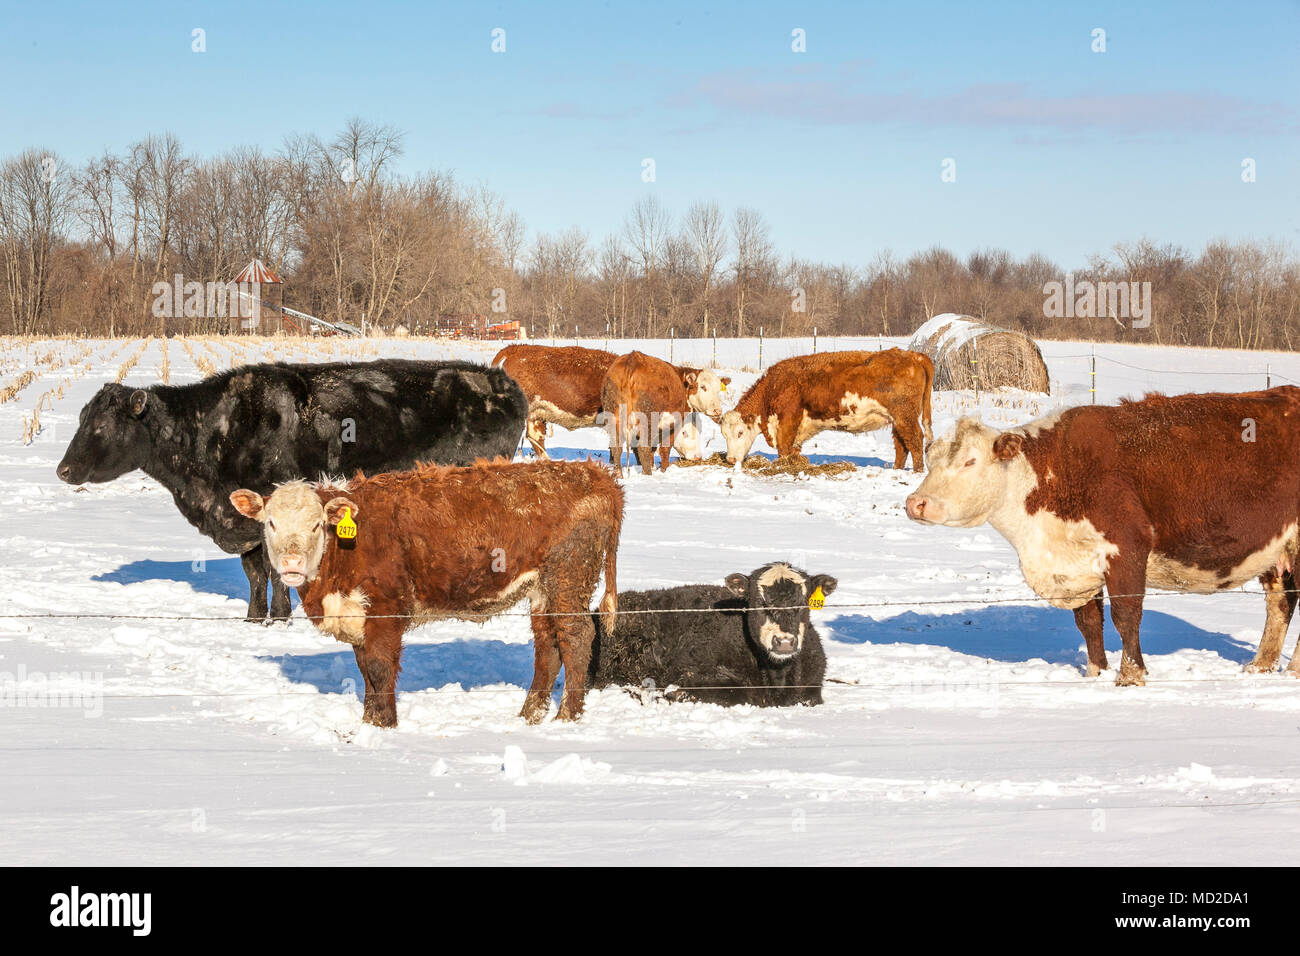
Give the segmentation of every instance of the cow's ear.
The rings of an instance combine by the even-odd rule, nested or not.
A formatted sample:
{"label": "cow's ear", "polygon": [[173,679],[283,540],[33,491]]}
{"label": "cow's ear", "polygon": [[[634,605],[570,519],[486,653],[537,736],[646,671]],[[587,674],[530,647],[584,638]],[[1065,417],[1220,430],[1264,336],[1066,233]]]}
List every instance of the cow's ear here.
{"label": "cow's ear", "polygon": [[241,489],[231,493],[230,498],[232,505],[242,514],[255,520],[261,521],[265,518],[264,500],[261,495],[253,491],[245,489]]}
{"label": "cow's ear", "polygon": [[683,373],[683,384],[689,389],[695,386],[698,376],[698,371],[694,370],[688,370]]}
{"label": "cow's ear", "polygon": [[343,496],[338,496],[330,500],[325,506],[326,519],[329,525],[336,525],[342,519],[344,510],[348,508],[351,517],[356,517],[359,513],[359,509],[351,499]]}
{"label": "cow's ear", "polygon": [[738,596],[743,596],[748,592],[749,579],[747,575],[740,573],[734,573],[727,576],[725,583],[728,589]]}
{"label": "cow's ear", "polygon": [[1018,455],[1021,451],[1024,439],[1024,435],[1009,432],[1000,434],[993,444],[993,452],[996,459],[1003,461],[1009,461]]}
{"label": "cow's ear", "polygon": [[137,389],[132,394],[130,398],[130,409],[133,416],[138,418],[143,414],[146,409],[148,400],[148,391]]}
{"label": "cow's ear", "polygon": [[808,582],[810,589],[810,593],[820,588],[825,596],[834,592],[837,587],[838,583],[836,578],[830,575],[820,574],[810,578]]}
{"label": "cow's ear", "polygon": [[732,378],[728,376],[723,376],[720,380],[724,388],[732,383]]}

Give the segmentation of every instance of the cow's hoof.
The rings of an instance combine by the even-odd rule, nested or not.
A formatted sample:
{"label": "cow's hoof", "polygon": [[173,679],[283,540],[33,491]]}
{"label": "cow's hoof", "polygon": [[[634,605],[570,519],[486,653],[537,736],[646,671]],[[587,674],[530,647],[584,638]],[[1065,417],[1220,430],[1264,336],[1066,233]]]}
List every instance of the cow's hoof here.
{"label": "cow's hoof", "polygon": [[1089,662],[1086,667],[1085,672],[1085,678],[1097,678],[1102,672],[1103,668],[1096,664]]}
{"label": "cow's hoof", "polygon": [[579,720],[582,715],[582,710],[581,706],[571,708],[564,704],[562,704],[556,716],[555,720],[570,722]]}
{"label": "cow's hoof", "polygon": [[1288,667],[1283,673],[1287,676],[1294,678],[1300,679],[1300,668]]}
{"label": "cow's hoof", "polygon": [[535,695],[530,692],[520,712],[519,716],[532,726],[538,724],[544,719],[549,707],[549,698],[544,695]]}
{"label": "cow's hoof", "polygon": [[363,716],[363,721],[374,726],[384,728],[395,728],[398,724],[396,713],[368,713]]}
{"label": "cow's hoof", "polygon": [[1276,668],[1276,662],[1269,663],[1256,660],[1244,666],[1244,673],[1253,674],[1272,673]]}
{"label": "cow's hoof", "polygon": [[1121,667],[1116,679],[1116,686],[1145,686],[1146,682],[1146,672],[1144,668],[1140,668],[1132,664],[1124,663]]}

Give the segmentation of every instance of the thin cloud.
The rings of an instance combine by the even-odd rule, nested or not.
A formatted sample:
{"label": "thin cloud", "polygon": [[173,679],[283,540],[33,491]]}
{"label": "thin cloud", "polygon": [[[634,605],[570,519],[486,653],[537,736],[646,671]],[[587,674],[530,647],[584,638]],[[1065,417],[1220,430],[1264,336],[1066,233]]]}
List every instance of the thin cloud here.
{"label": "thin cloud", "polygon": [[768,73],[747,69],[702,75],[692,86],[669,98],[668,105],[678,108],[710,107],[722,113],[760,115],[826,125],[892,123],[933,127],[947,126],[1069,132],[1100,130],[1134,133],[1169,132],[1289,133],[1298,129],[1294,109],[1216,93],[1178,91],[1122,93],[1035,94],[1027,83],[973,84],[952,93],[864,92],[853,89],[845,74],[820,76],[788,74],[774,78]]}

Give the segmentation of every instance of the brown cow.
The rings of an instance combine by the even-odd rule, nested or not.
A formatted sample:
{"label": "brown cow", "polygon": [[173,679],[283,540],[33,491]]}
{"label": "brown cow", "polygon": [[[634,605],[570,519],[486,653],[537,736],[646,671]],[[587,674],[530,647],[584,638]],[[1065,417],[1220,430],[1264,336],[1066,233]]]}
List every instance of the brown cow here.
{"label": "brown cow", "polygon": [[[364,721],[384,727],[396,725],[395,691],[403,633],[416,624],[445,617],[481,621],[527,598],[531,603],[536,670],[520,715],[532,724],[543,719],[562,662],[566,675],[559,719],[575,719],[581,715],[593,630],[589,603],[603,568],[606,589],[599,606],[603,624],[613,625],[617,602],[614,565],[624,505],[623,491],[607,469],[594,463],[547,462],[518,464],[480,462],[470,467],[421,466],[412,471],[358,477],[342,486],[297,481],[278,486],[267,499],[248,489],[230,494],[238,511],[262,522],[268,557],[286,584],[297,588],[306,614],[319,629],[352,646],[365,684]],[[333,532],[345,516],[357,529],[350,542]]]}
{"label": "brown cow", "polygon": [[668,468],[670,451],[682,433],[683,418],[695,410],[717,420],[722,413],[721,396],[732,379],[718,376],[711,370],[676,366],[638,351],[634,351],[620,357],[611,365],[602,388],[603,423],[609,435],[611,463],[621,472],[624,446],[633,448],[644,475],[653,472],[655,445],[659,448],[662,471]]}
{"label": "brown cow", "polygon": [[[929,474],[905,504],[909,517],[922,523],[974,528],[987,520],[1015,546],[1027,584],[1055,606],[1072,609],[1087,646],[1089,677],[1108,667],[1103,640],[1103,589],[1110,594],[1112,619],[1124,643],[1117,684],[1128,685],[1146,682],[1138,632],[1146,587],[1201,593],[1237,587],[1256,577],[1264,586],[1268,619],[1252,671],[1275,668],[1296,602],[1295,568],[1300,544],[1300,389],[1288,386],[1241,394],[1152,395],[1115,406],[1081,406],[1002,433],[973,418],[961,419],[952,438],[935,442],[929,450]],[[1300,677],[1300,656],[1294,655],[1288,672]]]}
{"label": "brown cow", "polygon": [[[620,357],[615,353],[575,346],[553,346],[517,344],[502,348],[492,360],[492,365],[501,367],[520,384],[529,402],[526,435],[535,455],[548,459],[545,444],[547,423],[553,423],[569,430],[597,425],[601,409],[601,393],[609,368]],[[679,454],[690,459],[701,457],[690,432],[678,432],[673,442]],[[706,376],[701,385],[704,392],[724,390],[729,378],[712,381]],[[682,368],[682,374],[693,370]]]}
{"label": "brown cow", "polygon": [[601,409],[601,390],[610,365],[619,357],[611,352],[574,346],[551,346],[516,344],[501,349],[492,360],[492,365],[501,367],[520,384],[529,403],[526,434],[534,452],[541,457],[548,457],[545,449],[546,423],[553,423],[569,430],[593,426]]}
{"label": "brown cow", "polygon": [[827,429],[861,433],[892,425],[895,450],[895,468],[903,468],[910,452],[916,472],[922,470],[924,439],[930,438],[931,398],[934,371],[932,362],[925,355],[891,348],[881,352],[843,352],[793,357],[776,363],[761,376],[719,424],[728,444],[727,457],[732,463],[744,459],[761,433],[781,458],[802,453],[802,445],[815,434]]}

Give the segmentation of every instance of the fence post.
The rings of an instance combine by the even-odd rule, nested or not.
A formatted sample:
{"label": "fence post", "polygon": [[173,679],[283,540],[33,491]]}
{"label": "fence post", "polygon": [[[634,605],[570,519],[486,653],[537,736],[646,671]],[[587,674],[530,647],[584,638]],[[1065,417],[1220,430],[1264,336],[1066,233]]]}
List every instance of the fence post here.
{"label": "fence post", "polygon": [[712,338],[713,342],[712,349],[712,362],[711,367],[716,368],[717,366],[717,337],[716,326],[712,330]]}
{"label": "fence post", "polygon": [[763,368],[763,339],[764,335],[762,326],[761,325],[759,331],[758,354],[758,370],[761,372]]}
{"label": "fence post", "polygon": [[814,327],[813,332],[813,339],[812,350],[813,354],[817,354],[817,329],[818,328]]}
{"label": "fence post", "polygon": [[575,324],[575,348],[578,344],[579,335],[579,328],[577,324]]}
{"label": "fence post", "polygon": [[980,401],[980,384],[978,362],[978,337],[971,339],[972,349],[972,358],[971,362],[973,371],[975,398],[977,408]]}
{"label": "fence post", "polygon": [[1096,366],[1095,345],[1091,350],[1091,383],[1090,387],[1091,397],[1091,404],[1096,404]]}
{"label": "fence post", "polygon": [[1266,363],[1266,389],[1271,388],[1271,363]]}
{"label": "fence post", "polygon": [[669,364],[674,364],[675,327],[670,327],[670,337],[669,360]]}

